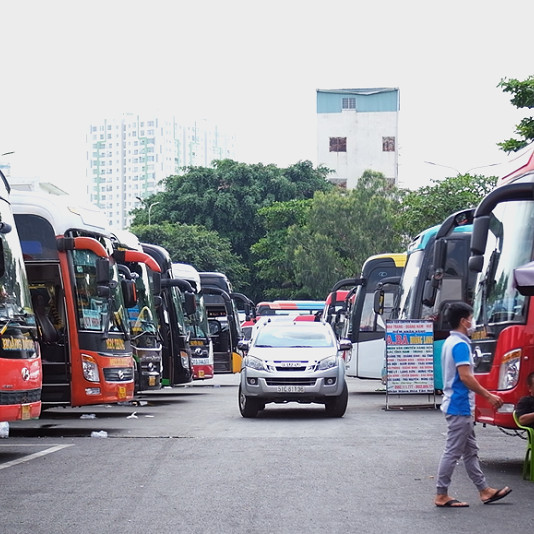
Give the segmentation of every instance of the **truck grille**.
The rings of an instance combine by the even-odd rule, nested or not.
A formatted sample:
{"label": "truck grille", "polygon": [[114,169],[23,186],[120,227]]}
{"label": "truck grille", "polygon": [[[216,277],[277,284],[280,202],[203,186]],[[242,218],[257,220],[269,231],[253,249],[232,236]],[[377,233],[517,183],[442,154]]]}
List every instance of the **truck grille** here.
{"label": "truck grille", "polygon": [[292,385],[299,386],[315,386],[316,382],[316,378],[310,377],[275,377],[271,378],[265,378],[267,386],[288,386]]}

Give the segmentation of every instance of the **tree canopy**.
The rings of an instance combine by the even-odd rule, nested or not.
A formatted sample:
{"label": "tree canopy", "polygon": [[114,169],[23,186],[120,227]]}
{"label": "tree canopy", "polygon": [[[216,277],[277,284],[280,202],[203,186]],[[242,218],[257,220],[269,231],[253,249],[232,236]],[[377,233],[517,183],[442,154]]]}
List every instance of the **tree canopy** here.
{"label": "tree canopy", "polygon": [[412,238],[425,229],[442,222],[451,214],[461,210],[476,207],[483,197],[495,187],[497,180],[496,176],[486,177],[481,175],[459,174],[441,181],[433,180],[433,185],[422,187],[414,191],[405,191],[402,200],[402,207],[396,222],[397,230],[406,237]]}
{"label": "tree canopy", "polygon": [[[260,209],[273,203],[310,198],[319,190],[324,191],[334,188],[325,178],[329,171],[321,167],[314,169],[310,161],[301,161],[285,169],[272,165],[254,164],[250,165],[226,159],[214,162],[214,168],[200,167],[187,167],[183,175],[173,175],[164,180],[165,190],[146,200],[146,205],[158,201],[151,215],[151,223],[156,224],[166,221],[173,223],[200,225],[219,234],[230,241],[233,252],[247,262],[250,256],[250,247],[263,236],[264,232],[258,213]],[[134,210],[134,225],[146,223],[145,210]]]}
{"label": "tree canopy", "polygon": [[[498,85],[505,92],[511,94],[511,103],[518,108],[523,108],[530,109],[534,108],[534,76],[530,76],[525,80],[511,79],[503,78]],[[519,138],[510,138],[498,144],[501,149],[508,153],[518,151],[530,144],[534,139],[534,118],[531,116],[522,119],[516,127],[515,132]]]}

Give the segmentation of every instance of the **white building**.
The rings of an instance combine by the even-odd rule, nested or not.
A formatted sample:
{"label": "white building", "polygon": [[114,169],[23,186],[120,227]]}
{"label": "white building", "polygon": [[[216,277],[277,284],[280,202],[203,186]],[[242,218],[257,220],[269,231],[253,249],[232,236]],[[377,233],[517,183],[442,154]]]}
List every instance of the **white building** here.
{"label": "white building", "polygon": [[327,179],[346,188],[353,188],[365,170],[381,171],[386,178],[397,184],[398,178],[398,132],[399,88],[372,88],[370,89],[345,89],[317,90],[317,148],[318,164],[333,170]]}
{"label": "white building", "polygon": [[126,114],[116,118],[111,118],[90,125],[87,139],[88,177],[90,200],[102,209],[108,218],[111,226],[118,228],[128,228],[132,218],[129,214],[134,208],[142,207],[142,199],[163,189],[160,181],[171,175],[181,174],[185,166],[211,166],[212,161],[217,159],[234,158],[235,148],[235,140],[233,136],[224,134],[217,126],[211,125],[206,121],[197,121],[188,125],[180,123],[173,117],[142,116],[133,114]]}

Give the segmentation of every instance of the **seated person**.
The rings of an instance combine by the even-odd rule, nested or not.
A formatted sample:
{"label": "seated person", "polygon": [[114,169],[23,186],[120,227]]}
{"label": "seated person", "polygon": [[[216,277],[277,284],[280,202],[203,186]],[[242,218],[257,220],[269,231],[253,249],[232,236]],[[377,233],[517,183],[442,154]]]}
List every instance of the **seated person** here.
{"label": "seated person", "polygon": [[518,402],[515,410],[520,424],[525,426],[529,426],[534,427],[534,372],[531,372],[527,377],[527,381],[528,389],[530,394],[521,398]]}

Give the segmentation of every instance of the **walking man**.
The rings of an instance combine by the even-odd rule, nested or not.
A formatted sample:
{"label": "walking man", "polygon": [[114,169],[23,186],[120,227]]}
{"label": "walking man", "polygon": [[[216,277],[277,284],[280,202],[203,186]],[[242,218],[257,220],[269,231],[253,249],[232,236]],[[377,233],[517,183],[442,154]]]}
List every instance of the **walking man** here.
{"label": "walking man", "polygon": [[468,503],[451,497],[448,492],[453,472],[458,461],[462,457],[467,474],[478,490],[482,503],[488,504],[501,499],[513,491],[507,486],[498,490],[488,486],[485,476],[481,469],[478,454],[478,447],[474,431],[474,399],[475,393],[485,397],[494,408],[502,407],[503,401],[499,396],[493,394],[480,385],[473,373],[473,361],[469,337],[474,331],[473,308],[464,302],[455,302],[450,304],[445,313],[452,329],[442,348],[443,398],[441,409],[445,416],[448,428],[445,448],[439,463],[435,501],[435,505],[439,507],[461,508],[468,507]]}

